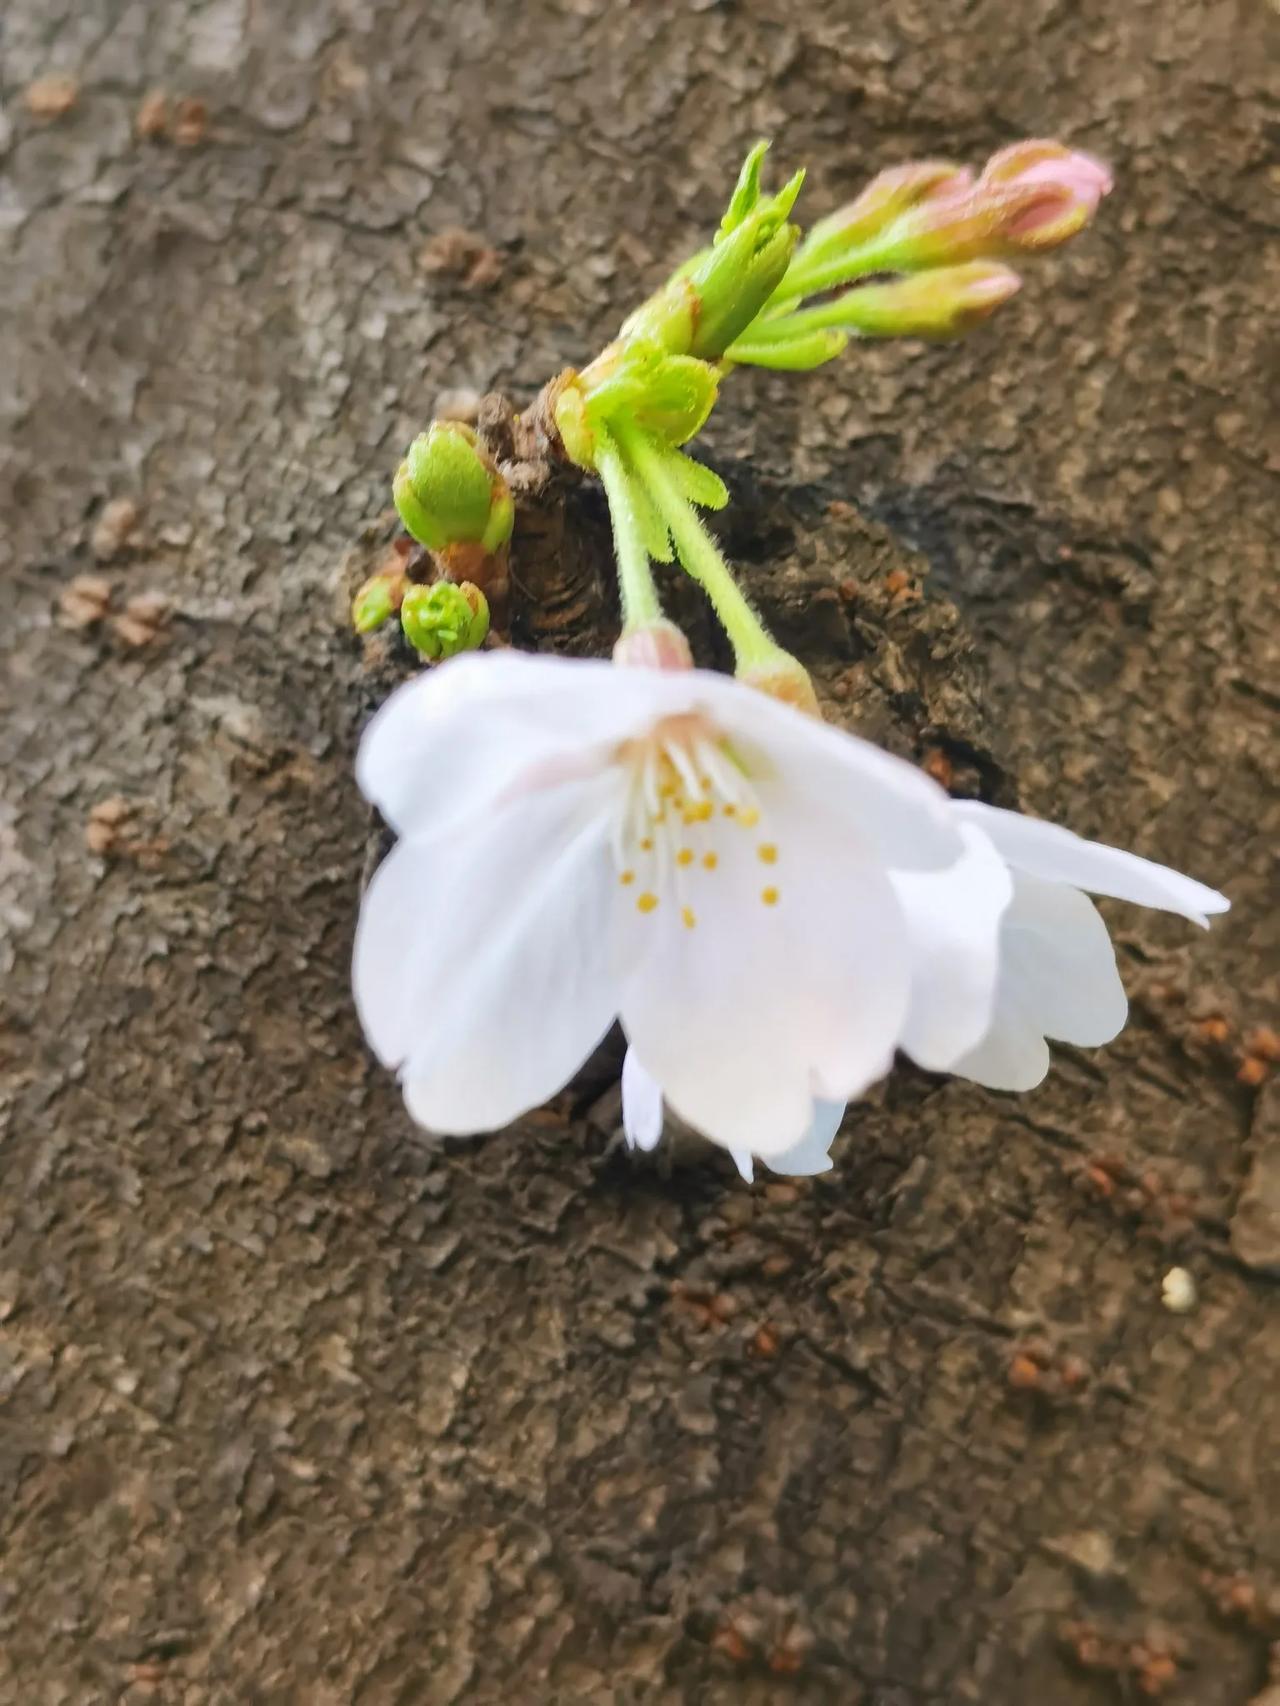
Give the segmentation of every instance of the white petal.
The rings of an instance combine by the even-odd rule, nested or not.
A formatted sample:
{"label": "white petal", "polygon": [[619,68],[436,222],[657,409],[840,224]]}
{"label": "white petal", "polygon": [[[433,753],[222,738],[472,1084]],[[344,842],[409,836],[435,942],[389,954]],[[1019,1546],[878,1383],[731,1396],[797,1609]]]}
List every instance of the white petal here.
{"label": "white petal", "polygon": [[832,1169],[830,1151],[846,1109],[844,1101],[815,1101],[812,1121],[808,1130],[798,1144],[783,1152],[763,1158],[771,1171],[779,1175],[802,1176],[816,1175]]}
{"label": "white petal", "polygon": [[1066,884],[1045,882],[1017,874],[1014,896],[1001,929],[1001,962],[996,1005],[990,1030],[979,1046],[956,1063],[954,1072],[996,1088],[1022,1090],[1039,1083],[1049,1065],[1045,1037],[1085,1047],[1099,1046],[1116,1036],[1127,1017],[1127,1001],[1106,926],[1088,897]]}
{"label": "white petal", "polygon": [[620,741],[651,723],[652,687],[661,684],[661,672],[618,668],[600,660],[569,660],[508,651],[461,656],[424,672],[392,694],[368,725],[360,742],[356,768],[360,789],[399,834],[421,837],[447,832],[528,782],[531,776],[545,779],[560,769],[579,775],[598,768]]}
{"label": "white petal", "polygon": [[661,1138],[664,1124],[663,1093],[660,1085],[641,1063],[634,1049],[627,1048],[621,1075],[622,1108],[624,1133],[628,1146],[647,1152],[653,1150]]}
{"label": "white petal", "polygon": [[415,1120],[433,1130],[460,1134],[498,1128],[560,1089],[606,1032],[616,1013],[615,981],[608,962],[608,927],[616,880],[606,844],[612,796],[598,781],[529,795],[452,835],[423,844],[401,842],[375,876],[362,907],[355,948],[354,981],[358,1009],[374,1047],[387,1064],[400,1065],[407,1105]]}
{"label": "white petal", "polygon": [[1013,895],[1013,880],[1007,865],[984,835],[968,824],[962,825],[965,854],[956,864],[940,872],[893,872],[892,880],[906,920],[912,960],[911,1000],[901,1046],[917,1063],[931,1071],[947,1071],[987,1033],[995,1001],[1000,950],[1000,921]]}
{"label": "white petal", "polygon": [[1035,1088],[1046,1077],[1050,1064],[1050,1053],[1042,1034],[1015,1006],[1000,1006],[987,1036],[951,1069],[955,1075],[969,1079],[991,1089],[1022,1092]]}
{"label": "white petal", "polygon": [[754,1159],[749,1149],[745,1149],[729,1145],[729,1152],[744,1182],[750,1184],[754,1182]]}
{"label": "white petal", "polygon": [[950,814],[950,803],[944,791],[921,770],[878,747],[729,678],[695,671],[698,701],[726,733],[754,782],[762,772],[837,820],[889,864],[904,869],[936,869],[958,859],[961,849]]}
{"label": "white petal", "polygon": [[975,802],[952,802],[953,813],[981,829],[1011,865],[1032,876],[1146,906],[1176,912],[1206,927],[1209,915],[1227,911],[1230,903],[1225,896],[1178,872],[1125,851],[1085,839],[1060,826]]}
{"label": "white petal", "polygon": [[[690,1124],[720,1144],[767,1159],[795,1147],[810,1126],[814,1097],[850,1099],[887,1070],[907,1010],[908,968],[905,929],[888,876],[874,855],[822,815],[798,805],[780,785],[758,791],[763,815],[757,830],[719,820],[690,832],[695,852],[682,893],[696,922],[692,929],[680,926],[678,893],[645,916],[624,913],[622,1021],[628,1037],[662,1084],[671,1107]],[[716,869],[704,870],[699,830],[712,838]],[[761,846],[777,853],[773,864],[761,861]],[[764,904],[764,891],[776,892],[775,904]]]}
{"label": "white petal", "polygon": [[1115,955],[1106,926],[1089,898],[1067,884],[1046,882],[1019,874],[1015,877],[1015,890],[1002,933],[1002,972],[1021,1008],[1048,1038],[1093,1048],[1110,1041],[1123,1028],[1127,1015],[1127,999],[1116,968]]}

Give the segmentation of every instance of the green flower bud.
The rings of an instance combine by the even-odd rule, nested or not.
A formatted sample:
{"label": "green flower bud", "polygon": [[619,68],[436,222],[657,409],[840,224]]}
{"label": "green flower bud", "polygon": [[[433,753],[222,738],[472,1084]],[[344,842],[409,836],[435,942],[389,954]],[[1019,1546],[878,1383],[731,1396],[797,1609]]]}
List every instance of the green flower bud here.
{"label": "green flower bud", "polygon": [[657,343],[671,355],[690,355],[710,361],[718,360],[726,348],[759,314],[785,275],[801,233],[786,222],[803,182],[804,172],[798,172],[778,194],[759,199],[759,175],[764,145],[758,145],[748,157],[715,242],[682,265],[664,286],[623,323],[621,340]]}
{"label": "green flower bud", "polygon": [[805,177],[800,171],[776,196],[761,202],[729,233],[721,237],[686,278],[698,297],[699,309],[689,348],[690,354],[714,361],[748,327],[766,305],[786,273],[801,233],[786,221]]}
{"label": "green flower bud", "polygon": [[701,430],[717,398],[719,377],[712,365],[692,357],[667,354],[657,343],[635,340],[620,345],[610,372],[598,383],[590,385],[587,395],[588,416],[605,421],[620,411],[646,432],[673,446],[683,443]]}
{"label": "green flower bud", "polygon": [[771,318],[753,330],[750,338],[730,347],[729,360],[781,367],[805,365],[796,357],[822,337],[837,338],[837,353],[849,332],[864,337],[908,336],[940,339],[959,336],[990,316],[1019,289],[1020,279],[1009,268],[994,262],[973,262],[936,268],[879,283],[863,284],[818,307]]}
{"label": "green flower bud", "polygon": [[403,631],[416,650],[433,661],[450,657],[464,651],[478,649],[489,631],[489,607],[483,593],[470,581],[459,584],[441,580],[427,586],[414,586],[405,594],[400,612]]}
{"label": "green flower bud", "polygon": [[393,497],[404,527],[419,543],[436,552],[453,543],[483,542],[488,550],[494,550],[511,536],[515,510],[503,479],[480,449],[475,433],[461,422],[438,421],[414,440],[393,482]]}
{"label": "green flower bud", "polygon": [[382,626],[399,607],[409,584],[405,575],[380,573],[371,577],[360,587],[352,603],[351,618],[355,631],[362,634],[371,632]]}

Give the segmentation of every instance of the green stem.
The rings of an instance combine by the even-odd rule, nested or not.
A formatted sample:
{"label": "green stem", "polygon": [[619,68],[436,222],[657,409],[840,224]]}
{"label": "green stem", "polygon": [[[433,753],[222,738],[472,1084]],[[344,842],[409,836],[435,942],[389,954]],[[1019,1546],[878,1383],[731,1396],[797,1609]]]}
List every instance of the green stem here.
{"label": "green stem", "polygon": [[730,567],[674,479],[663,452],[653,440],[632,425],[619,423],[615,429],[623,452],[670,531],[681,562],[690,575],[704,588],[732,645],[739,670],[770,662],[783,655],[736,583]]}
{"label": "green stem", "polygon": [[597,428],[596,467],[604,487],[609,508],[618,570],[623,632],[658,621],[662,613],[640,522],[630,488],[628,471],[610,436],[601,428]]}
{"label": "green stem", "polygon": [[800,300],[880,271],[910,270],[904,267],[900,243],[890,233],[855,250],[815,257],[798,253],[766,307],[766,312],[770,318]]}

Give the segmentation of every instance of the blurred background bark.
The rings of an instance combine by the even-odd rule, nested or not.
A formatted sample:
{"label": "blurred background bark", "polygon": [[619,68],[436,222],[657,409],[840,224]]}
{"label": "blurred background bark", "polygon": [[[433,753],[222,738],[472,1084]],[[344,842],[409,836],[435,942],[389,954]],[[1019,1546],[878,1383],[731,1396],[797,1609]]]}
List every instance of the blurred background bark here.
{"label": "blurred background bark", "polygon": [[[1267,807],[1277,666],[1268,384],[1274,385],[1275,11],[1262,0],[642,3],[607,0],[7,0],[0,23],[0,518],[5,589],[0,1032],[0,1696],[26,1703],[868,1702],[1267,1702],[1280,1686],[1280,1158]],[[746,1189],[709,1149],[663,1178],[616,1153],[616,1051],[517,1132],[428,1151],[363,1049],[348,996],[348,953],[370,823],[350,777],[354,741],[399,664],[364,655],[342,624],[343,598],[386,539],[389,472],[443,389],[501,387],[518,402],[592,349],[713,223],[746,145],[772,135],[779,170],[809,164],[803,215],[824,213],[882,166],[927,153],[972,161],[1021,134],[1054,134],[1107,156],[1119,181],[1093,232],[1039,268],[999,321],[958,348],[866,347],[812,378],[735,377],[705,442],[737,494],[725,535],[767,612],[816,669],[829,706],[955,782],[1184,867],[1230,892],[1236,908],[1211,934],[1111,907],[1135,1018],[1110,1052],[1062,1056],[1041,1091],[1012,1100],[902,1069],[848,1119],[831,1175]],[[605,619],[589,600],[562,613],[566,645]],[[1170,1267],[1194,1278],[1191,1313],[1161,1303]]]}

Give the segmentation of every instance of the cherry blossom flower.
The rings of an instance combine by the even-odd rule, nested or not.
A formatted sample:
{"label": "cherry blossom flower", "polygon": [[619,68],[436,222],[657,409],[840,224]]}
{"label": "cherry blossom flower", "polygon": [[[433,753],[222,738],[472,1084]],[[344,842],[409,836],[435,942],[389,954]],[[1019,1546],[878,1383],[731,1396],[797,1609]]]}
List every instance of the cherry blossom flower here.
{"label": "cherry blossom flower", "polygon": [[[460,657],[398,689],[366,730],[358,761],[359,784],[401,838],[364,896],[353,961],[357,1007],[375,1053],[399,1073],[410,1114],[427,1129],[458,1134],[499,1128],[557,1092],[617,1019],[676,1113],[718,1144],[769,1161],[795,1148],[812,1126],[815,1101],[846,1102],[885,1073],[906,1030],[912,998],[909,933],[892,877],[944,869],[966,855],[966,839],[941,788],[912,766],[725,676],[504,653]],[[966,976],[948,978],[946,953],[929,1024],[957,1055],[980,1040],[994,994],[999,918],[1011,890],[1002,864],[992,859],[953,932]]]}
{"label": "cherry blossom flower", "polygon": [[358,758],[359,783],[401,839],[376,874],[363,903],[353,962],[357,1007],[375,1053],[399,1073],[410,1114],[431,1131],[463,1134],[502,1127],[562,1089],[618,1018],[631,1045],[624,1077],[624,1131],[634,1147],[652,1148],[661,1136],[664,1107],[729,1151],[746,1178],[758,1159],[777,1172],[823,1172],[844,1105],[886,1072],[898,1047],[924,1067],[1004,1089],[1030,1089],[1048,1070],[1047,1038],[1090,1047],[1112,1039],[1127,1010],[1108,933],[1084,890],[1180,913],[1203,924],[1228,901],[1188,877],[1058,827],[971,802],[953,802],[916,768],[738,681],[694,669],[635,667],[505,653],[457,658],[398,690],[367,729]]}

